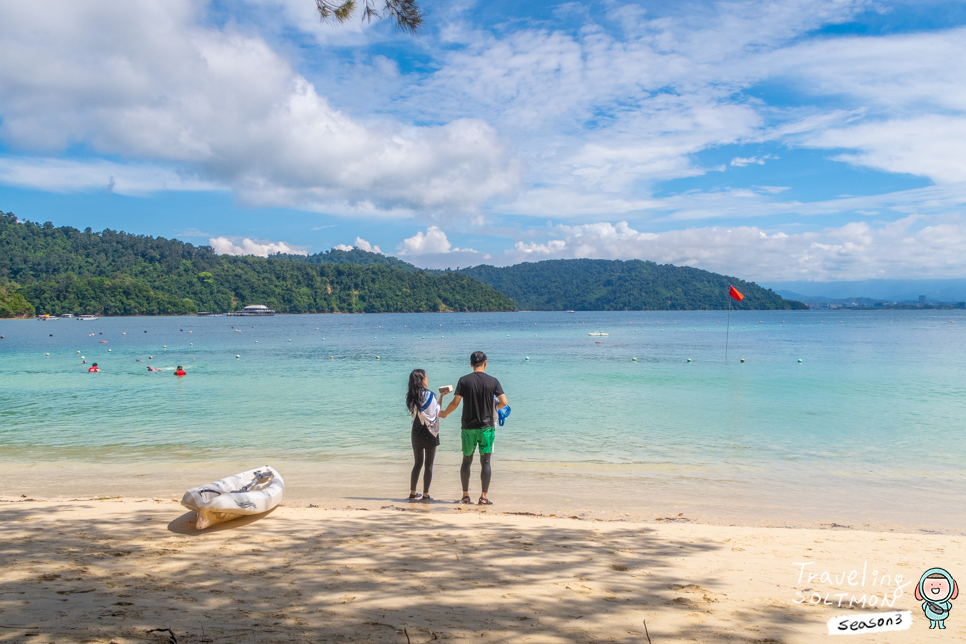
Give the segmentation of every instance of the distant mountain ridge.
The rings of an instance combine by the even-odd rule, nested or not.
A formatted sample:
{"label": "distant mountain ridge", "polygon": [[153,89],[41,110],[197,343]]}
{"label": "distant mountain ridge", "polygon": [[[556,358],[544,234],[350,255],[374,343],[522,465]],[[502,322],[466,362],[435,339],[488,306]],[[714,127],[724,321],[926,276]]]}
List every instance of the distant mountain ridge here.
{"label": "distant mountain ridge", "polygon": [[462,269],[463,273],[490,285],[514,301],[521,310],[721,310],[729,307],[729,288],[732,284],[745,296],[741,302],[730,300],[734,309],[789,310],[807,309],[803,303],[784,299],[779,295],[752,282],[695,268],[637,260],[615,260],[570,259],[524,263],[502,268],[485,265]]}

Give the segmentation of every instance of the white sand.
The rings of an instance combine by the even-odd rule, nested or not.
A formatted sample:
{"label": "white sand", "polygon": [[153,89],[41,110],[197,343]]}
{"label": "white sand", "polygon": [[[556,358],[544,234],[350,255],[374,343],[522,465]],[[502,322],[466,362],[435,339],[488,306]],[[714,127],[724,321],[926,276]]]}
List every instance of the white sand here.
{"label": "white sand", "polygon": [[[929,630],[912,592],[923,570],[940,565],[966,581],[966,537],[832,529],[818,530],[591,520],[502,514],[499,507],[465,510],[440,505],[434,512],[415,504],[352,501],[352,510],[302,507],[307,501],[290,501],[262,518],[229,522],[198,535],[191,526],[192,514],[168,499],[40,502],[7,498],[0,506],[0,642],[170,642],[169,634],[147,631],[170,628],[180,644],[207,642],[393,642],[451,640],[483,642],[646,642],[644,620],[652,642],[825,642],[828,618],[870,611],[794,602],[813,593],[850,596],[895,595],[895,575],[909,582],[894,609],[913,610],[911,630],[849,637],[843,641],[894,642],[966,642],[966,594],[955,603],[946,631]],[[799,562],[811,562],[813,572],[867,571],[864,587],[799,579]],[[890,577],[889,586],[872,585],[872,572]]]}

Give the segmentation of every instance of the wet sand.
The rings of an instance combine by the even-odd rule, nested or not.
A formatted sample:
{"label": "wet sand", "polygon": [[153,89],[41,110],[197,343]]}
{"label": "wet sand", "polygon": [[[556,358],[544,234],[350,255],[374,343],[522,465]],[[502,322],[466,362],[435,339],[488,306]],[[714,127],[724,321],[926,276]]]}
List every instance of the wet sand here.
{"label": "wet sand", "polygon": [[[847,606],[851,598],[888,596],[895,610],[912,610],[912,629],[859,637],[874,642],[965,642],[966,621],[955,606],[946,631],[930,630],[911,592],[923,571],[937,565],[966,578],[966,539],[962,536],[877,532],[836,528],[804,529],[723,526],[685,523],[687,516],[647,522],[613,517],[531,516],[501,507],[458,509],[451,504],[426,505],[373,499],[342,499],[337,505],[290,499],[268,515],[226,523],[199,534],[193,528],[193,515],[170,498],[42,501],[5,497],[0,504],[0,642],[228,642],[425,642],[451,640],[486,642],[646,642],[813,642],[825,639],[829,618],[877,611]],[[862,584],[835,583],[834,576],[853,570],[866,574]],[[810,572],[832,572],[831,583],[801,575],[805,561]],[[833,605],[843,592],[845,606]]]}

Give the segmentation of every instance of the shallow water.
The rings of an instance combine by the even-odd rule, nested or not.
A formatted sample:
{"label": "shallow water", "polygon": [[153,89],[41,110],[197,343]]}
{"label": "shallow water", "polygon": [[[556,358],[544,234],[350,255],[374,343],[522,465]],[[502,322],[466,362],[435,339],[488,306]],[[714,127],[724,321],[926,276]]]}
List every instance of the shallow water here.
{"label": "shallow water", "polygon": [[[402,467],[411,459],[408,416],[403,401],[409,370],[426,368],[433,388],[454,382],[468,370],[468,355],[479,348],[489,355],[489,373],[501,380],[514,412],[498,433],[494,461],[506,471],[526,472],[536,478],[567,473],[564,484],[615,487],[634,496],[636,482],[648,481],[647,493],[663,486],[667,494],[727,499],[728,487],[792,510],[831,492],[875,505],[884,516],[899,504],[915,512],[917,497],[958,504],[966,485],[960,465],[966,455],[962,418],[966,418],[966,313],[959,311],[733,312],[725,362],[726,312],[299,315],[268,318],[104,318],[93,322],[0,320],[0,454],[6,463],[93,463],[108,464],[297,461],[307,469],[354,465],[345,476],[378,477],[379,467]],[[442,421],[442,452],[458,461],[458,414]],[[184,364],[189,375],[176,379],[171,371]],[[91,362],[98,362],[103,373],[87,374]],[[147,364],[166,371],[149,374]]]}

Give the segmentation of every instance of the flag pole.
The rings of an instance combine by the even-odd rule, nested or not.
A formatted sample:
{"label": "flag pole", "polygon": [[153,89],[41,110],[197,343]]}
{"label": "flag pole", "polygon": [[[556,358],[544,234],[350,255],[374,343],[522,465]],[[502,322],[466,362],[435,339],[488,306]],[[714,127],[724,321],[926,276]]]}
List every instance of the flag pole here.
{"label": "flag pole", "polygon": [[728,342],[730,334],[730,320],[731,302],[732,298],[729,292],[728,299],[729,305],[727,321],[726,340],[726,352],[725,357],[727,363],[728,346]]}

